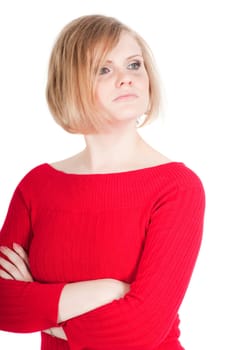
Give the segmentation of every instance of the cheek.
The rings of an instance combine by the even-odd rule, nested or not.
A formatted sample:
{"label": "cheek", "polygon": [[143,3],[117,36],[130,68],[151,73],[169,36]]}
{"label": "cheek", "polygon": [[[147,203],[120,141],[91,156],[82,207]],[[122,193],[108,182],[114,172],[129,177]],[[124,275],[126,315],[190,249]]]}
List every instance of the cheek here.
{"label": "cheek", "polygon": [[102,104],[103,100],[102,95],[100,90],[98,89],[95,94],[95,103],[96,107],[100,107]]}
{"label": "cheek", "polygon": [[150,83],[148,78],[144,77],[144,78],[141,83],[141,87],[143,91],[144,97],[147,99],[151,98],[150,97]]}
{"label": "cheek", "polygon": [[147,90],[149,91],[149,86],[150,84],[148,75],[146,74],[144,77],[144,85],[145,85]]}
{"label": "cheek", "polygon": [[144,71],[142,75],[140,77],[140,83],[141,87],[144,91],[145,93],[145,91],[149,93],[149,84],[150,86],[149,78],[146,71]]}
{"label": "cheek", "polygon": [[101,104],[99,105],[104,104],[105,99],[106,100],[108,88],[107,90],[103,84],[100,84],[96,87],[95,98],[96,103]]}
{"label": "cheek", "polygon": [[147,109],[150,103],[150,83],[148,78],[145,78],[143,81],[143,97],[144,105],[147,111]]}

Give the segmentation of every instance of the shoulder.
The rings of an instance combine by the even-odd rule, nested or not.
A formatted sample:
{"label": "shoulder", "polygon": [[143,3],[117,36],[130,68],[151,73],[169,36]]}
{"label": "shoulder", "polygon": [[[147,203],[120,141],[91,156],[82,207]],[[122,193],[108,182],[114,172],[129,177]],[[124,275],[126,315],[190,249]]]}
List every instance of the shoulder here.
{"label": "shoulder", "polygon": [[205,192],[203,183],[197,172],[183,163],[177,163],[173,164],[170,181],[172,181],[175,188],[176,196],[180,198],[183,204],[188,202],[188,205],[195,203],[201,203],[203,208],[205,205]]}
{"label": "shoulder", "polygon": [[146,152],[143,152],[141,159],[149,159],[148,164],[154,164],[151,166],[152,172],[152,176],[155,183],[161,181],[160,185],[163,186],[168,185],[172,185],[178,188],[183,188],[194,187],[194,186],[203,188],[202,182],[198,174],[184,163],[179,161],[172,160],[168,157],[149,146],[146,148]]}
{"label": "shoulder", "polygon": [[196,217],[203,217],[205,208],[205,193],[203,184],[198,174],[182,162],[172,162],[159,166],[153,173],[153,182],[159,184],[157,185],[153,205],[153,212],[155,213],[159,212],[164,213],[165,216],[173,214],[176,219],[180,214],[186,216],[183,220],[192,215]]}
{"label": "shoulder", "polygon": [[27,181],[28,179],[30,180],[35,177],[40,177],[42,175],[47,173],[48,172],[49,164],[47,163],[43,163],[38,165],[28,170],[23,177],[22,176],[21,182]]}
{"label": "shoulder", "polygon": [[51,181],[51,176],[52,172],[48,163],[42,163],[32,168],[26,172],[19,182],[17,188],[22,192],[26,192],[33,188],[39,188],[43,187],[45,183]]}
{"label": "shoulder", "polygon": [[169,170],[169,174],[172,179],[176,184],[177,186],[181,188],[188,187],[203,187],[203,184],[201,179],[197,172],[182,162],[171,162],[170,165]]}
{"label": "shoulder", "polygon": [[[159,192],[161,196],[175,197],[176,195],[186,197],[199,198],[204,199],[205,195],[204,187],[201,179],[197,173],[192,169],[186,165],[182,162],[171,161],[153,168],[151,180],[156,188],[159,188]],[[192,195],[189,197],[188,194]]]}
{"label": "shoulder", "polygon": [[158,168],[160,174],[171,181],[177,185],[179,184],[181,186],[186,184],[187,185],[202,185],[202,182],[197,172],[188,166],[183,162],[179,161],[169,161],[162,164],[157,164],[157,170]]}

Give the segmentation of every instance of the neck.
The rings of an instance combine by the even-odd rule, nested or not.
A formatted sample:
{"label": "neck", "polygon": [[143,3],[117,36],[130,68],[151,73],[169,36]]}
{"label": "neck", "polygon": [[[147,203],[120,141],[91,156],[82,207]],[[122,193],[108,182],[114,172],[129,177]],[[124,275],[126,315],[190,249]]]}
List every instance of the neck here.
{"label": "neck", "polygon": [[117,170],[131,163],[135,160],[138,155],[141,148],[145,143],[141,137],[138,133],[136,129],[129,131],[123,131],[105,134],[89,135],[85,135],[86,148],[81,152],[82,163],[87,170],[91,172]]}

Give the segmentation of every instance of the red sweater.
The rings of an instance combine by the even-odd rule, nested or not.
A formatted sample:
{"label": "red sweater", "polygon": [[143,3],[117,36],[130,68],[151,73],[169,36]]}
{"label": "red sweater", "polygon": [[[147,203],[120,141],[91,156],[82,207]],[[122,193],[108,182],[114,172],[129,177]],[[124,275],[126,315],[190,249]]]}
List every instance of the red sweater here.
{"label": "red sweater", "polygon": [[39,331],[57,325],[58,302],[63,286],[68,282],[105,278],[114,278],[131,284],[131,289],[126,296],[78,317],[71,319],[63,324],[68,340],[64,341],[42,333],[42,350],[175,350],[183,349],[179,342],[178,311],[188,286],[198,254],[202,237],[205,200],[203,185],[197,175],[182,163],[172,162],[167,164],[123,172],[103,174],[67,174],[57,170],[45,163],[31,170],[20,182],[15,191],[4,223],[0,235],[0,245],[7,245],[11,248],[14,241],[20,244],[28,251],[34,283],[0,279],[0,329],[12,332],[30,332]]}

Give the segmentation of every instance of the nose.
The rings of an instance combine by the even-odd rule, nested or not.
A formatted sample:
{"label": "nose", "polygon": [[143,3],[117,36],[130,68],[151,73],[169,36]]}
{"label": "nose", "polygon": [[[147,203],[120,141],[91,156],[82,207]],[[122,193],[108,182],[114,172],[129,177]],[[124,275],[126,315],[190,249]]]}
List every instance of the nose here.
{"label": "nose", "polygon": [[116,84],[117,87],[128,86],[126,85],[131,86],[132,84],[132,79],[129,73],[127,72],[120,72],[117,77]]}

